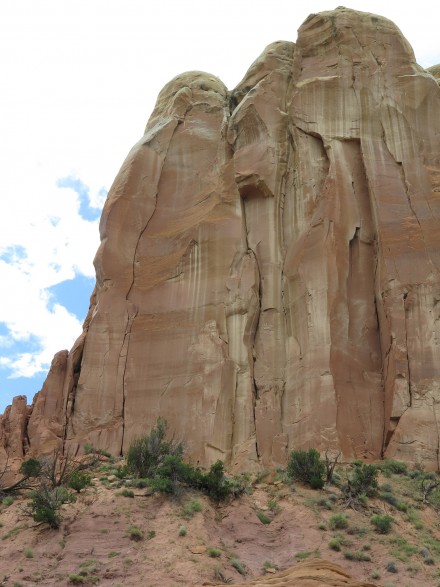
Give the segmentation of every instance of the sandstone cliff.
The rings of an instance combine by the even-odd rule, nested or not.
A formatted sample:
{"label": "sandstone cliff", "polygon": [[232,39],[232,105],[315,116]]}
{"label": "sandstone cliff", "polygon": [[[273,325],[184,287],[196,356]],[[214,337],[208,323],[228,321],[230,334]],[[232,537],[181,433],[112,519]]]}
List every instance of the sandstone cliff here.
{"label": "sandstone cliff", "polygon": [[205,465],[221,457],[231,466],[249,468],[284,462],[288,451],[294,448],[339,449],[345,457],[379,458],[384,455],[439,468],[440,369],[440,89],[433,76],[416,64],[412,49],[392,22],[374,15],[342,8],[310,16],[299,29],[297,43],[278,42],[267,47],[232,93],[213,75],[193,71],[174,78],[161,92],[142,139],[130,151],[108,195],[100,225],[101,245],[95,257],[96,285],[83,333],[70,352],[57,353],[42,391],[36,396],[22,436],[27,442],[20,447],[10,431],[11,411],[0,422],[6,453],[40,452],[62,445],[77,449],[86,441],[120,454],[162,414],[178,437],[185,438],[192,460]]}

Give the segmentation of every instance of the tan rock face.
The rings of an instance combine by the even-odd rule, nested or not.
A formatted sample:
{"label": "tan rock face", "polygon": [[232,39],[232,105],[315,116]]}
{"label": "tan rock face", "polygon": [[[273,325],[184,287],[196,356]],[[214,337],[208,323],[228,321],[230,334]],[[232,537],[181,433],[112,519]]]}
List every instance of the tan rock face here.
{"label": "tan rock face", "polygon": [[277,587],[373,587],[373,584],[356,580],[353,576],[338,565],[322,559],[313,559],[301,563],[285,570],[274,574],[271,573],[266,577],[259,578],[245,584],[242,586]]}
{"label": "tan rock face", "polygon": [[440,365],[440,90],[434,78],[415,63],[413,51],[392,22],[373,15],[342,8],[310,16],[300,28],[297,43],[277,42],[267,48],[232,93],[213,75],[193,71],[176,77],[162,90],[143,137],[128,155],[110,191],[101,220],[101,244],[95,259],[97,281],[84,331],[69,355],[57,355],[44,388],[36,398],[28,427],[31,452],[62,444],[74,450],[86,441],[115,453],[124,452],[134,438],[146,432],[161,414],[178,437],[185,438],[192,461],[206,465],[220,458],[237,469],[284,463],[291,448],[340,449],[345,457],[376,459],[384,455],[439,468]]}

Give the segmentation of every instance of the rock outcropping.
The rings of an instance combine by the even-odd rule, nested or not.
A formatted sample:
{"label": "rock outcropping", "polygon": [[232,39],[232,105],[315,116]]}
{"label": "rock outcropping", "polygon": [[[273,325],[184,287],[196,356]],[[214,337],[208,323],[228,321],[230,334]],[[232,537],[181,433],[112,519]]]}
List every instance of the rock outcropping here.
{"label": "rock outcropping", "polygon": [[325,560],[317,559],[314,559],[304,562],[272,575],[256,579],[243,585],[243,587],[249,587],[253,586],[260,587],[374,587],[373,583],[367,583],[363,581],[358,581],[338,565]]}
{"label": "rock outcropping", "polygon": [[275,42],[265,50],[232,93],[213,75],[194,71],[174,78],[161,92],[142,139],[132,148],[110,191],[101,219],[101,245],[95,258],[96,284],[83,333],[70,352],[57,353],[43,388],[34,401],[20,450],[8,432],[7,413],[2,422],[4,450],[40,452],[61,445],[80,448],[85,441],[120,454],[162,414],[178,437],[185,438],[192,461],[205,465],[219,458],[238,469],[284,462],[291,447],[341,450],[345,458],[377,459],[384,455],[439,468],[440,378],[440,89],[433,76],[416,64],[412,49],[393,23],[376,15],[340,8],[310,16],[300,28],[297,43]]}

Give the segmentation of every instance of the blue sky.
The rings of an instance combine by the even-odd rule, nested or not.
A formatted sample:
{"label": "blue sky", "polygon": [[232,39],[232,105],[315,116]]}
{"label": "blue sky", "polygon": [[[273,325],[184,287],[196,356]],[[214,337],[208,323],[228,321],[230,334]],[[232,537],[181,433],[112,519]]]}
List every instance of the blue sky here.
{"label": "blue sky", "polygon": [[[334,4],[321,0],[299,3],[289,0],[225,0],[206,6],[206,0],[167,0],[153,5],[145,0],[1,0],[0,5],[0,77],[2,84],[0,103],[0,159],[2,163],[2,181],[0,185],[0,413],[16,394],[26,394],[30,403],[34,393],[40,389],[55,351],[70,347],[80,333],[94,283],[93,257],[99,244],[99,215],[109,188],[131,146],[139,140],[160,88],[177,74],[189,70],[205,70],[218,76],[232,89],[268,43],[282,39],[296,41],[296,30],[310,13],[335,8]],[[352,0],[349,7],[380,14],[394,20],[412,45],[418,60],[424,67],[440,63],[438,36],[440,3],[422,0],[415,4],[398,1]]]}
{"label": "blue sky", "polygon": [[[16,395],[26,395],[30,404],[35,393],[42,387],[52,355],[63,348],[69,349],[80,332],[89,307],[89,301],[95,282],[92,266],[83,268],[75,263],[75,247],[77,240],[73,239],[73,244],[69,238],[69,227],[81,239],[81,230],[85,228],[85,236],[91,228],[97,237],[98,224],[102,206],[92,201],[89,187],[76,176],[66,176],[57,180],[54,187],[58,196],[71,202],[66,211],[75,212],[75,222],[67,223],[63,215],[52,210],[49,214],[46,230],[51,231],[49,242],[54,239],[57,247],[48,249],[52,254],[52,262],[46,257],[45,264],[49,271],[37,290],[31,293],[29,303],[32,308],[32,293],[37,297],[37,307],[49,318],[53,326],[62,335],[52,338],[63,343],[59,349],[51,345],[51,341],[44,340],[39,333],[40,328],[46,326],[37,321],[33,328],[23,329],[23,325],[9,318],[8,311],[22,313],[23,298],[19,295],[16,303],[13,295],[6,299],[9,308],[4,311],[0,325],[0,413],[11,402],[11,398]],[[32,274],[40,270],[32,255],[31,247],[35,246],[35,242],[28,243],[24,240],[22,244],[11,244],[3,247],[0,253],[0,272],[7,267],[21,271],[28,284],[34,280]],[[98,194],[101,204],[106,196],[107,190],[102,186]],[[93,251],[89,250],[87,255],[92,258]],[[64,335],[62,330],[67,324],[67,328]],[[57,255],[56,249],[61,249],[61,253]],[[63,238],[58,238],[61,230]],[[63,308],[62,316],[58,311]],[[48,344],[50,349],[44,349]]]}
{"label": "blue sky", "polygon": [[[47,289],[51,296],[49,308],[56,304],[61,304],[71,313],[75,315],[80,323],[84,322],[89,306],[89,299],[95,283],[95,279],[81,275],[77,275],[74,279],[64,281]],[[41,388],[48,371],[44,368],[30,377],[10,377],[9,369],[0,369],[0,389],[2,393],[0,397],[0,414],[10,402],[11,397],[18,395],[26,395],[31,402],[34,393]],[[4,323],[0,327],[0,355],[19,355],[23,353],[37,353],[39,349],[39,339],[35,336],[30,336],[26,341],[16,341],[12,340]],[[7,347],[2,347],[1,340],[8,340]]]}

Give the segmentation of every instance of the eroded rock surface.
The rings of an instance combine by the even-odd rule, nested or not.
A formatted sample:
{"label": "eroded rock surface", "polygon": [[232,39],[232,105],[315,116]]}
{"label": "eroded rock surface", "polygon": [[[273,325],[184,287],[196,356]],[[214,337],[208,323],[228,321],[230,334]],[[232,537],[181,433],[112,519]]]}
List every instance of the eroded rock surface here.
{"label": "eroded rock surface", "polygon": [[101,218],[101,244],[95,259],[97,281],[84,331],[70,353],[57,354],[44,388],[35,400],[26,431],[29,445],[17,449],[4,440],[5,450],[38,452],[59,445],[75,449],[87,442],[119,455],[162,414],[177,437],[184,438],[192,460],[206,466],[220,457],[233,467],[250,469],[284,462],[289,450],[311,447],[341,450],[345,458],[377,459],[384,455],[439,468],[440,370],[440,89],[433,76],[416,64],[412,49],[392,22],[374,15],[340,8],[310,16],[299,30],[297,43],[277,42],[267,48],[232,93],[213,75],[193,71],[176,77],[162,91],[142,139],[132,148],[110,191]]}
{"label": "eroded rock surface", "polygon": [[317,559],[313,559],[301,563],[285,570],[274,574],[269,574],[265,577],[259,578],[247,583],[243,584],[243,587],[247,586],[272,587],[373,587],[372,583],[356,580],[353,576],[338,565],[325,560]]}

